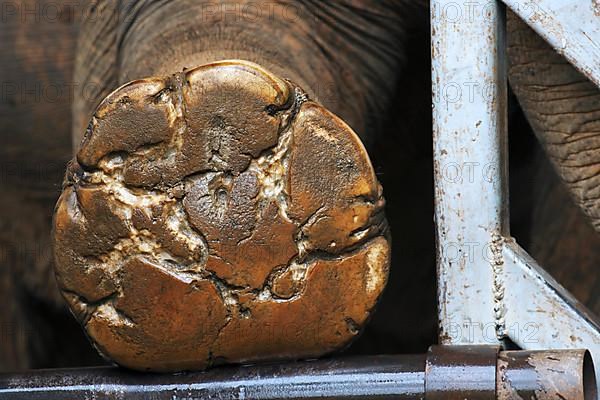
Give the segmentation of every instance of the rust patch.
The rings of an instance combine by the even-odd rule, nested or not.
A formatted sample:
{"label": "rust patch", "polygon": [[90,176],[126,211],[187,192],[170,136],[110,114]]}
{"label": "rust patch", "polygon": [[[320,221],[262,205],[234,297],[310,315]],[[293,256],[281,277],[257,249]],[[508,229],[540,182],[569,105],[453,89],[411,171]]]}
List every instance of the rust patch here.
{"label": "rust patch", "polygon": [[[504,400],[538,399],[543,400],[557,399],[584,400],[590,398],[595,398],[596,389],[593,368],[585,369],[587,353],[583,350],[547,350],[545,351],[512,351],[500,352],[497,365],[497,398]],[[586,374],[591,374],[591,379],[586,383]]]}
{"label": "rust patch", "polygon": [[596,16],[600,16],[600,0],[592,0],[592,7],[593,11]]}

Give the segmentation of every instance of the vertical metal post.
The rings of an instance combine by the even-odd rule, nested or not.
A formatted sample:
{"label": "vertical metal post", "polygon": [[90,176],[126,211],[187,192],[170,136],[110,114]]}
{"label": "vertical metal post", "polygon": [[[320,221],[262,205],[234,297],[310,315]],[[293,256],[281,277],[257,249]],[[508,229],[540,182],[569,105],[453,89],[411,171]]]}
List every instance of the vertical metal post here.
{"label": "vertical metal post", "polygon": [[456,2],[451,0],[432,0],[431,7],[434,166],[438,267],[438,285],[440,342],[444,344],[493,344],[505,334],[504,322],[502,269],[502,236],[508,234],[507,208],[508,200],[506,165],[506,108],[505,27],[504,10],[499,3]]}

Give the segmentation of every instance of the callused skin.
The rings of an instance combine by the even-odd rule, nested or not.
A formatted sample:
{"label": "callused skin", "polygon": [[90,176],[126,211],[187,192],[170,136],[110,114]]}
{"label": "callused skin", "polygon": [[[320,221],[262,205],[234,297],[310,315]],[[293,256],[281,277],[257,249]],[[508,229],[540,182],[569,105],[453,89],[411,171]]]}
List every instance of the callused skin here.
{"label": "callused skin", "polygon": [[73,311],[100,352],[123,366],[141,370],[174,371],[205,368],[216,363],[316,357],[347,345],[364,326],[387,281],[390,254],[382,191],[361,141],[345,123],[318,104],[310,101],[301,89],[248,62],[236,60],[210,64],[164,78],[145,79],[126,84],[108,96],[94,113],[79,153],[68,169],[63,192],[55,211],[54,232],[57,279]]}

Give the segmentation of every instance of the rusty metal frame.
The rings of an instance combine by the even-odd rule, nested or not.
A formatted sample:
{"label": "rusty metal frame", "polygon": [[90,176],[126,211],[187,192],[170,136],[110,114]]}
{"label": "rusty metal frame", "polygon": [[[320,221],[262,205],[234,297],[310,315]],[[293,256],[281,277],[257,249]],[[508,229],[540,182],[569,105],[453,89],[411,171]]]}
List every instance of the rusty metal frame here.
{"label": "rusty metal frame", "polygon": [[[600,325],[595,317],[549,275],[510,237],[508,219],[506,92],[505,20],[504,5],[498,1],[479,2],[475,1],[431,0],[431,10],[435,203],[438,261],[438,290],[440,343],[445,344],[498,344],[513,343],[524,349],[556,348],[588,348],[598,366],[600,362]],[[600,25],[598,21],[600,2],[593,0],[538,0],[534,1],[503,0],[508,5],[572,63],[595,83],[600,86]],[[595,374],[600,379],[600,368]]]}
{"label": "rusty metal frame", "polygon": [[143,374],[111,367],[41,370],[16,374],[0,374],[0,397],[4,400],[43,400],[84,399],[107,400],[180,400],[213,399],[217,400],[248,399],[275,399],[288,400],[311,399],[396,400],[479,399],[508,399],[521,398],[589,400],[597,398],[593,367],[589,352],[581,350],[535,351],[500,351],[499,346],[443,346],[433,345],[426,354],[414,355],[373,356],[246,366],[233,366],[216,368],[203,372],[191,372],[174,375],[162,374]]}

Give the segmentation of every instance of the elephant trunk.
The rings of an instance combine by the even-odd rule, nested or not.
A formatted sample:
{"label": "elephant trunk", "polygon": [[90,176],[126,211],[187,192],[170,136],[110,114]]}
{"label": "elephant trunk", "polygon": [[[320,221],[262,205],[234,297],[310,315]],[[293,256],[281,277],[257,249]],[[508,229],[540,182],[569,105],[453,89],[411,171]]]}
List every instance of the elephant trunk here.
{"label": "elephant trunk", "polygon": [[514,14],[510,13],[508,20],[508,31],[509,79],[523,109],[536,134],[576,202],[590,219],[596,231],[600,231],[600,90]]}

